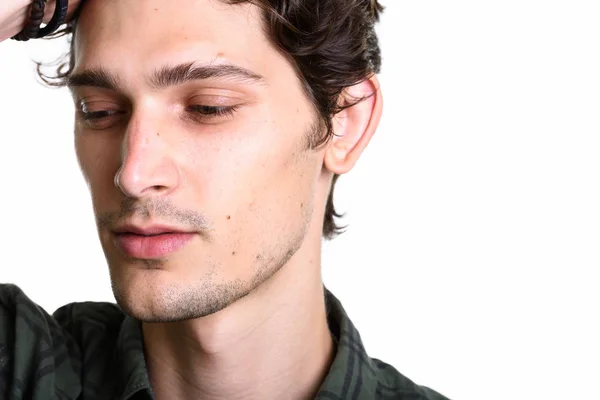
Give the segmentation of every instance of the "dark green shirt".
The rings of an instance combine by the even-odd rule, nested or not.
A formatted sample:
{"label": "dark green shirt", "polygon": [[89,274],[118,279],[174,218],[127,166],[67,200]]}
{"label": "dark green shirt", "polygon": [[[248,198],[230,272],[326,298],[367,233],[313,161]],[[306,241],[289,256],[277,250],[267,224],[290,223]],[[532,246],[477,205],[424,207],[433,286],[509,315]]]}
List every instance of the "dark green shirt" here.
{"label": "dark green shirt", "polygon": [[[51,316],[27,297],[17,286],[0,284],[0,399],[55,400],[141,400],[154,399],[147,373],[140,323],[124,313],[116,304],[96,302],[72,303],[60,308]],[[318,400],[354,399],[365,400],[381,399],[408,400],[448,400],[443,396],[432,390],[414,383],[384,362],[368,357],[363,346],[358,332],[335,297],[328,291],[326,297],[330,330],[337,342],[336,355],[328,374],[317,395]]]}

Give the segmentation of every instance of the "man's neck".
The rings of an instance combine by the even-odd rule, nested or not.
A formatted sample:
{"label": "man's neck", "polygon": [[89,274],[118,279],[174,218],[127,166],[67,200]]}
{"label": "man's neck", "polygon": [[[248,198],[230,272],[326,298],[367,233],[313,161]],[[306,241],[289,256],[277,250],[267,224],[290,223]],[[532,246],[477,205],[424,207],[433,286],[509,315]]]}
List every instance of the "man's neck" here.
{"label": "man's neck", "polygon": [[314,397],[325,377],[333,358],[335,350],[327,322],[323,289],[319,272],[303,281],[300,276],[307,276],[307,266],[296,266],[292,264],[284,267],[270,279],[249,295],[217,313],[201,319],[167,324],[142,324],[150,379],[156,399],[268,399],[272,398],[309,399]]}

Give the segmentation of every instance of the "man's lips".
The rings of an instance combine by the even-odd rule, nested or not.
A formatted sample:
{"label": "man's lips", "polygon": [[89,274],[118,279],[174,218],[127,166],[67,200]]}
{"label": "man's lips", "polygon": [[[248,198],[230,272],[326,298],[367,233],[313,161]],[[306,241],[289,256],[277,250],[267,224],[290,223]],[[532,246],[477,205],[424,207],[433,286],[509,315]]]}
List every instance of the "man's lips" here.
{"label": "man's lips", "polygon": [[114,232],[116,243],[120,250],[127,256],[139,259],[154,259],[164,257],[177,251],[186,245],[189,241],[193,239],[196,233],[180,231],[172,228],[157,226],[142,227],[132,226],[126,226],[115,230]]}

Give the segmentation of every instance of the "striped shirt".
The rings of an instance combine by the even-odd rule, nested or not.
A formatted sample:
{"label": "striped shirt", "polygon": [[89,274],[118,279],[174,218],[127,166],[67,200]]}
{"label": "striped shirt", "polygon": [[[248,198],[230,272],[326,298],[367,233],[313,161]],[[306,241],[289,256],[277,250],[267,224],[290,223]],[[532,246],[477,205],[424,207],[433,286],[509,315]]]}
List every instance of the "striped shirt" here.
{"label": "striped shirt", "polygon": [[[0,284],[0,400],[55,400],[149,400],[154,398],[147,374],[140,323],[124,313],[116,304],[100,302],[71,303],[60,308],[51,316],[31,300],[16,285]],[[326,291],[329,326],[337,346],[336,355],[328,373],[316,396],[317,400],[357,399],[362,400],[449,400],[429,388],[415,384],[391,366],[367,355],[357,331],[339,302],[330,292]]]}

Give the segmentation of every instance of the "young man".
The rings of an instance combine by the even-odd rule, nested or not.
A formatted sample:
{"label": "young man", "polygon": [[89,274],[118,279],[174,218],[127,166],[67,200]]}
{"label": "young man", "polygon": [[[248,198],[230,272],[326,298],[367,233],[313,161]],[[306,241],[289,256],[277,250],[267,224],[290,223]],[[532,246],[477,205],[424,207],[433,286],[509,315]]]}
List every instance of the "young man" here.
{"label": "young man", "polygon": [[382,110],[382,96],[375,73],[379,71],[380,55],[374,29],[381,7],[376,0],[268,1],[180,0],[176,2],[124,0],[86,0],[72,26],[73,42],[67,71],[58,80],[70,88],[76,107],[75,130],[76,152],[84,176],[90,188],[101,243],[108,262],[116,305],[105,303],[68,304],[49,317],[14,285],[0,285],[0,394],[3,399],[39,399],[445,399],[438,393],[413,383],[390,366],[367,356],[358,334],[337,299],[322,286],[320,266],[321,240],[338,234],[332,197],[335,178],[351,169],[376,130]]}

